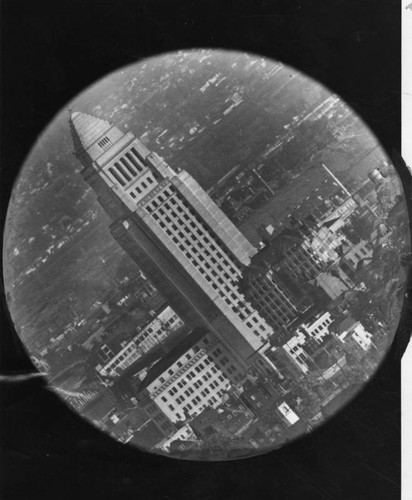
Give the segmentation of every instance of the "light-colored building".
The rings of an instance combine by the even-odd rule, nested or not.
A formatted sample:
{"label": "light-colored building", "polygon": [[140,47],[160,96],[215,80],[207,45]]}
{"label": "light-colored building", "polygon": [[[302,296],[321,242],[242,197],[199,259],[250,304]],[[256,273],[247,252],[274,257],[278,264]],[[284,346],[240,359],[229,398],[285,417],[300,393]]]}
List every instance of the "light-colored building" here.
{"label": "light-colored building", "polygon": [[301,331],[297,331],[297,333],[287,342],[282,346],[282,348],[288,356],[303,373],[308,373],[309,371],[308,360],[310,359],[304,348],[304,346],[307,341],[307,337],[305,333]]}
{"label": "light-colored building", "polygon": [[135,341],[141,351],[147,352],[166,339],[184,325],[184,323],[181,319],[170,306],[166,306],[151,322],[142,329],[135,338]]}
{"label": "light-colored building", "polygon": [[346,200],[323,217],[320,221],[320,227],[312,231],[311,235],[305,238],[305,245],[315,257],[318,262],[329,263],[337,261],[340,257],[337,250],[342,244],[347,242],[346,237],[341,233],[341,229],[346,225],[351,216],[358,206],[358,205],[352,196]]}
{"label": "light-colored building", "polygon": [[321,344],[330,333],[330,326],[333,320],[329,312],[327,312],[318,315],[312,322],[302,324],[296,331],[295,335],[285,343],[282,347],[289,357],[299,368],[304,373],[309,373],[309,365],[311,358],[305,348],[305,344],[311,339]]}
{"label": "light-colored building", "polygon": [[139,349],[134,340],[127,341],[120,346],[120,350],[115,352],[106,344],[101,347],[101,354],[102,361],[96,366],[96,370],[103,376],[108,376],[113,377],[119,375],[135,361],[142,356],[142,351]]}
{"label": "light-colored building", "polygon": [[356,343],[359,348],[366,352],[372,345],[372,334],[367,331],[362,324],[358,321],[353,321],[351,324],[343,323],[343,330],[338,335],[339,339],[343,342],[349,344]]}
{"label": "light-colored building", "polygon": [[140,386],[139,393],[140,404],[144,406],[149,402],[153,403],[174,423],[196,415],[207,407],[215,408],[221,404],[223,396],[231,386],[241,383],[244,379],[242,367],[235,361],[229,352],[215,336],[199,329],[190,334],[186,339],[152,368]]}
{"label": "light-colored building", "polygon": [[284,419],[286,424],[286,425],[291,426],[298,422],[300,420],[298,416],[286,402],[282,402],[277,408],[277,409]]}
{"label": "light-colored building", "polygon": [[188,423],[179,429],[173,434],[168,438],[161,442],[154,447],[169,453],[172,442],[179,440],[180,441],[186,441],[195,442],[199,440],[196,435]]}
{"label": "light-colored building", "polygon": [[334,262],[339,259],[339,255],[337,251],[338,247],[346,240],[345,236],[336,232],[327,226],[322,226],[309,237],[305,238],[305,244],[316,257],[318,261],[322,262],[326,264]]}
{"label": "light-colored building", "polygon": [[329,326],[333,321],[330,312],[326,312],[319,315],[315,318],[313,322],[309,323],[305,323],[299,327],[299,331],[306,333],[309,337],[319,342],[323,340],[325,336],[329,335]]}

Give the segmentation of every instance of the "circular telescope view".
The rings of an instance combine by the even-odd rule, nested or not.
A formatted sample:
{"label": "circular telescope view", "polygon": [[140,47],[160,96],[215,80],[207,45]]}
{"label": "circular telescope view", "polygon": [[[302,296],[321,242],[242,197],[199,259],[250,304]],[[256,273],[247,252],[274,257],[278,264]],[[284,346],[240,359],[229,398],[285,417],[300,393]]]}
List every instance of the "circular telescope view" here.
{"label": "circular telescope view", "polygon": [[374,135],[348,105],[322,85],[284,64],[249,54],[205,49],[172,53],[145,60],[111,74],[84,91],[62,110],[38,139],[22,168],[9,203],[3,254],[6,295],[14,326],[37,369],[69,407],[118,441],[150,452],[188,460],[224,460],[251,456],[280,447],[320,426],[352,398],[374,373],[390,347],[399,323],[406,283],[410,237],[406,201],[398,174]]}

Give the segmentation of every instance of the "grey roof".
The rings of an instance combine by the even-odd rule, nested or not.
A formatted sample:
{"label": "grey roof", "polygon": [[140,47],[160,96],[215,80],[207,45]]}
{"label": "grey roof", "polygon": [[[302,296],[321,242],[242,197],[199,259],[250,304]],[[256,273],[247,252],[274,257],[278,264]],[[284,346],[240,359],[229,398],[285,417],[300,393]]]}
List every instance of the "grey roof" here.
{"label": "grey roof", "polygon": [[340,334],[344,332],[353,326],[357,321],[350,316],[349,316],[335,326],[335,333]]}

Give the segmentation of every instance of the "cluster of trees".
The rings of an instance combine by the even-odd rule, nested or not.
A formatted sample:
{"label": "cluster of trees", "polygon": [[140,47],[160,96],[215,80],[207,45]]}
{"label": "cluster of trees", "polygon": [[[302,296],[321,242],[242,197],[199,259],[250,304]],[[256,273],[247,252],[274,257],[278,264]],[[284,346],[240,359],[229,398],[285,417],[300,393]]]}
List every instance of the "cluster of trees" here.
{"label": "cluster of trees", "polygon": [[350,223],[345,225],[341,230],[344,234],[353,244],[357,244],[362,240],[369,240],[371,234],[373,230],[373,222],[365,217],[353,217],[350,222]]}
{"label": "cluster of trees", "polygon": [[351,316],[356,320],[361,322],[367,331],[373,333],[379,329],[379,323],[386,324],[386,316],[388,304],[387,300],[383,294],[373,294],[368,291],[358,291],[351,304],[350,309]]}

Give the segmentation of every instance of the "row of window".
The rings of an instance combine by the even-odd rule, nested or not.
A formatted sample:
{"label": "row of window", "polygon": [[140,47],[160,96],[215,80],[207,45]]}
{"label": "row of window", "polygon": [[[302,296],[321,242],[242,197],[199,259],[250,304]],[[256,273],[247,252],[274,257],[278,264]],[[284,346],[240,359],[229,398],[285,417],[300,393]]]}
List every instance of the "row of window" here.
{"label": "row of window", "polygon": [[130,191],[130,196],[134,199],[136,199],[138,195],[139,195],[146,192],[149,187],[154,185],[155,181],[151,174],[149,174],[145,176],[145,180],[140,182],[134,187],[133,191]]}
{"label": "row of window", "polygon": [[110,141],[108,137],[105,137],[102,139],[97,143],[100,148],[106,149],[105,146],[108,146],[110,143]]}
{"label": "row of window", "polygon": [[[230,282],[233,278],[228,274],[215,258],[210,256],[206,259],[201,253],[204,249],[199,250],[189,238],[181,232],[177,231],[179,238],[175,237],[169,228],[172,224],[167,225],[160,221],[160,225],[171,238],[172,240],[185,255],[188,259],[192,261],[201,273],[206,281],[216,290],[228,306],[237,314],[242,313],[236,303],[243,297],[238,293],[236,293],[234,286],[230,286]],[[216,276],[216,270],[220,271],[220,276]],[[209,241],[206,237],[204,241]],[[242,319],[246,317],[244,313]],[[215,265],[211,265],[214,261]],[[183,245],[182,241],[186,242]]]}
{"label": "row of window", "polygon": [[[115,180],[123,187],[125,186],[138,176],[142,172],[146,169],[146,168],[140,159],[138,153],[134,147],[129,151],[111,166],[108,169],[108,171]],[[103,141],[108,138],[104,138]]]}
{"label": "row of window", "polygon": [[[212,378],[212,374],[207,372],[201,376],[203,377],[194,382],[192,387],[187,388],[184,392],[186,398],[193,394],[195,390],[192,388],[198,389],[202,386]],[[176,386],[168,390],[167,394],[163,395],[160,399],[164,402],[168,402],[168,397],[174,397],[178,392],[178,386],[181,390],[187,383],[187,379],[182,379],[177,383],[177,388]],[[205,369],[205,365],[201,364],[193,370],[187,374],[186,378],[190,380],[194,378],[196,374],[201,372],[197,368]],[[226,378],[221,374],[219,374],[215,381],[211,382],[210,387],[214,388],[218,386],[218,381],[221,383],[225,382]],[[227,370],[230,373],[234,373],[236,370],[232,364]],[[211,367],[211,372],[217,374],[218,372],[215,367]],[[229,360],[226,356],[224,364],[228,364]],[[181,396],[175,400],[180,403]]]}
{"label": "row of window", "polygon": [[124,352],[116,357],[110,361],[109,365],[120,363],[125,360],[133,358],[139,355],[135,347],[130,351]]}
{"label": "row of window", "polygon": [[[208,227],[188,203],[183,198],[177,199],[178,192],[174,194],[177,195],[167,201],[169,206],[160,207],[155,217],[158,221],[161,218],[163,223],[168,223],[163,225],[164,228],[174,228],[180,238],[185,238],[188,234],[187,230],[190,225],[192,232],[192,239],[185,242],[189,246],[194,246],[192,242],[198,240],[197,236],[201,237],[207,245],[213,244],[209,251],[211,255],[216,252],[221,253],[221,256],[227,265],[238,273],[239,271],[221,248],[221,243],[215,241],[215,237]],[[180,227],[185,227],[185,234],[178,231]],[[180,216],[171,218],[172,214],[177,215],[178,212]],[[212,257],[212,260],[218,265],[220,264]],[[164,208],[169,208],[166,214]],[[179,222],[179,227],[174,223]]]}
{"label": "row of window", "polygon": [[212,245],[213,251],[220,255],[227,263],[227,265],[237,271],[238,271],[237,267],[233,261],[229,257],[226,252],[222,250],[222,243],[211,230],[209,226],[205,222],[187,201],[177,191],[174,197],[169,200],[172,210],[172,212],[180,214],[180,220],[187,224],[191,222],[195,224],[192,226],[201,230],[201,234],[205,237],[207,237],[207,242]]}
{"label": "row of window", "polygon": [[[244,312],[239,306],[239,302],[243,298],[234,286],[228,286],[233,278],[221,264],[229,265],[231,271],[235,271],[235,276],[241,272],[221,248],[221,244],[210,229],[191,206],[175,192],[174,196],[168,199],[168,203],[158,208],[157,212],[152,215],[159,225],[186,256],[202,274],[208,283],[214,288],[229,307],[237,314],[242,315],[242,321],[254,311],[248,307]],[[206,259],[203,253],[205,250],[201,241],[210,246]],[[265,332],[267,327],[261,323],[260,331]],[[224,261],[216,260],[217,254]],[[216,275],[217,269],[221,276]],[[254,327],[250,323],[248,327]],[[241,306],[247,305],[242,302]]]}

